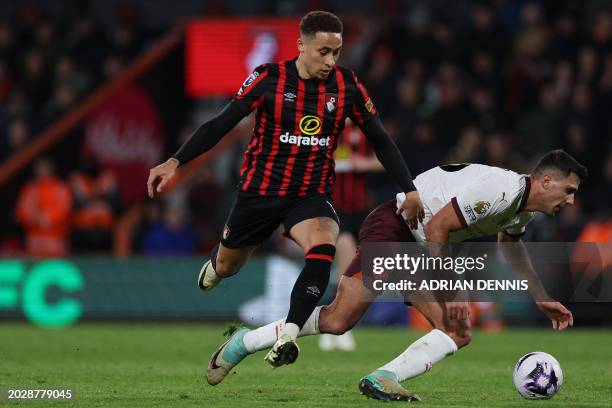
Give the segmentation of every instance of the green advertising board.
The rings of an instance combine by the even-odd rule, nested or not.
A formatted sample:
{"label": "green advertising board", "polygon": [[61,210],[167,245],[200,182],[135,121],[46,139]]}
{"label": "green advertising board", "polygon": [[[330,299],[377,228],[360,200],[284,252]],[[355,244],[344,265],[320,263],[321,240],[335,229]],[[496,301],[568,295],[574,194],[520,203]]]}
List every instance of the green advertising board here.
{"label": "green advertising board", "polygon": [[291,287],[299,271],[298,265],[286,259],[277,257],[255,258],[249,261],[236,276],[225,280],[212,292],[203,292],[197,287],[196,279],[203,262],[202,258],[140,258],[116,259],[99,257],[44,260],[13,259],[0,261],[0,319],[26,319],[36,325],[58,327],[69,325],[81,320],[103,319],[114,320],[130,319],[145,320],[223,320],[239,318],[256,323],[276,316],[261,316],[261,311],[272,309],[275,315],[282,315],[286,308]]}

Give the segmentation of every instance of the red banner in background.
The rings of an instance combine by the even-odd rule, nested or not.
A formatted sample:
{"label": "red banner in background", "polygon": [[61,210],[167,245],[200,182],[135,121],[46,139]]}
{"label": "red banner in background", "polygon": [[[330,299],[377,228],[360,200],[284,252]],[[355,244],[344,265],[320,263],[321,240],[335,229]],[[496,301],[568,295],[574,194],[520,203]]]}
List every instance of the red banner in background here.
{"label": "red banner in background", "polygon": [[244,80],[255,67],[263,63],[280,61],[296,57],[298,53],[296,42],[299,35],[299,19],[214,19],[195,21],[188,26],[186,33],[186,90],[191,97],[224,96],[235,94]]}
{"label": "red banner in background", "polygon": [[145,197],[146,193],[146,185],[149,169],[159,163],[162,158],[163,150],[163,142],[162,127],[158,109],[151,97],[143,90],[136,86],[127,86],[118,92],[101,105],[88,119],[85,129],[85,141],[84,148],[103,168],[111,170],[116,176],[123,203],[128,205]]}

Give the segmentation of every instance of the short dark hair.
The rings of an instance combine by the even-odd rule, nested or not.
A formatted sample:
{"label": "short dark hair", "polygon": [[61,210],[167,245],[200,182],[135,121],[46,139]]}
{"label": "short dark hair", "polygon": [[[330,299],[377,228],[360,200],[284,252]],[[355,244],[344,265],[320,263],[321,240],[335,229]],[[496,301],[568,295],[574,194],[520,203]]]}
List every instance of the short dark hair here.
{"label": "short dark hair", "polygon": [[317,32],[325,32],[338,33],[342,34],[343,30],[343,25],[340,19],[335,14],[324,11],[312,11],[303,16],[300,23],[300,32],[301,36],[314,37]]}
{"label": "short dark hair", "polygon": [[567,177],[572,173],[577,175],[581,182],[587,178],[588,172],[586,167],[582,165],[569,154],[560,148],[547,153],[540,159],[533,172],[536,177],[541,176],[545,170],[553,169],[558,171]]}

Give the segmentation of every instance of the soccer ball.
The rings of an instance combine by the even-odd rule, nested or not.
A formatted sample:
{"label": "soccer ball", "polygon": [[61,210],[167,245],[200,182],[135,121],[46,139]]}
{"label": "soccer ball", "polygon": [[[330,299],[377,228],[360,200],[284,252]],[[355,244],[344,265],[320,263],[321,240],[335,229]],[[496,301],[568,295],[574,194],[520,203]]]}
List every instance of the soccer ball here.
{"label": "soccer ball", "polygon": [[532,352],[521,357],[514,368],[513,379],[515,387],[519,394],[526,399],[530,400],[543,399],[548,399],[555,395],[559,390],[563,381],[563,374],[560,366],[558,362],[552,355],[542,352]]}

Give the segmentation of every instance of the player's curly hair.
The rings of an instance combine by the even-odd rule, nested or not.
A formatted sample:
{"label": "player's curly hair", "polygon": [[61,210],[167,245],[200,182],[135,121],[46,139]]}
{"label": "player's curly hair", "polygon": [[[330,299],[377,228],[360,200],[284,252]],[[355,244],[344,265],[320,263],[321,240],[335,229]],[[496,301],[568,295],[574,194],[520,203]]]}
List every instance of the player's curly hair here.
{"label": "player's curly hair", "polygon": [[553,150],[547,153],[540,159],[533,172],[536,177],[540,176],[547,170],[557,170],[566,177],[573,173],[577,175],[581,182],[587,178],[588,173],[587,168],[574,159],[570,154],[561,149]]}
{"label": "player's curly hair", "polygon": [[314,37],[317,32],[325,32],[338,33],[342,34],[343,30],[343,25],[340,19],[335,14],[324,11],[312,11],[303,16],[300,23],[300,35],[307,37]]}

